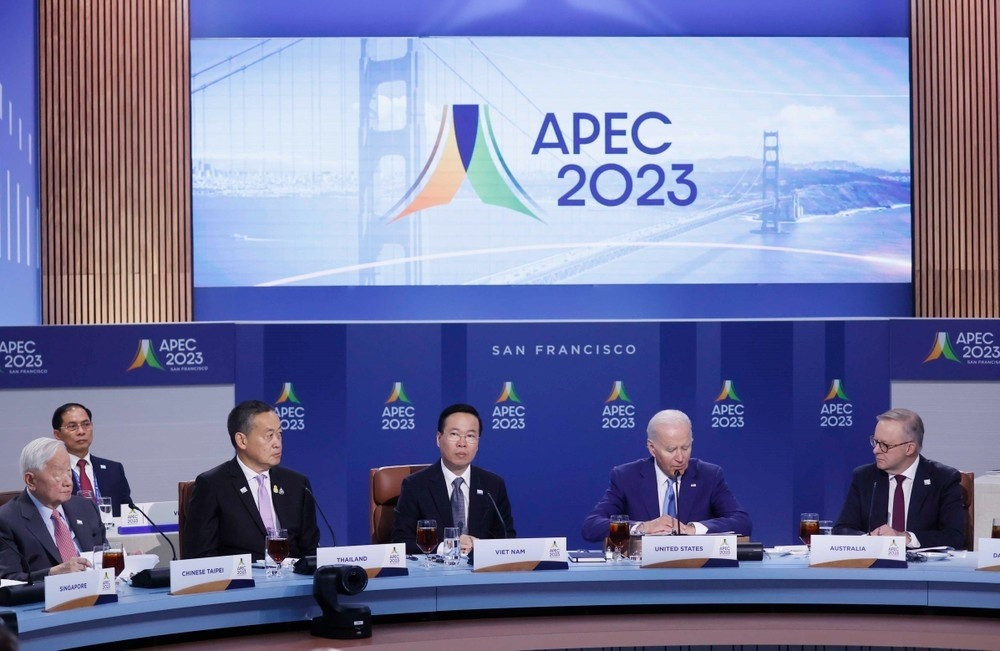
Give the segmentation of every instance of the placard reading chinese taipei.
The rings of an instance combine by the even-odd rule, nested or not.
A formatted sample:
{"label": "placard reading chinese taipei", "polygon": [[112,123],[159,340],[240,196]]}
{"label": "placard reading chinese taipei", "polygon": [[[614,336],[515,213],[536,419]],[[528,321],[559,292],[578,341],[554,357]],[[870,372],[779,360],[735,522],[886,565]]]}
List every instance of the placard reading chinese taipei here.
{"label": "placard reading chinese taipei", "polygon": [[904,38],[590,38],[486,37],[369,39],[197,39],[192,42],[192,135],[195,286],[199,288],[336,286],[362,288],[353,299],[374,287],[724,285],[911,283],[908,41]]}

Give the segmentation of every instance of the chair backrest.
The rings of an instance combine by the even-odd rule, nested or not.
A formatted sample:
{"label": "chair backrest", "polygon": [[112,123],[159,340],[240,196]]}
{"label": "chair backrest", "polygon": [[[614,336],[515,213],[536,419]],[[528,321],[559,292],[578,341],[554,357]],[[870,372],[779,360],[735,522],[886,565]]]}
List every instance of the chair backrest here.
{"label": "chair backrest", "polygon": [[22,491],[20,489],[15,491],[4,491],[0,492],[0,506],[13,499],[17,497]]}
{"label": "chair backrest", "polygon": [[194,486],[194,480],[178,481],[178,553],[180,559],[185,559],[184,550],[184,529],[192,491]]}
{"label": "chair backrest", "polygon": [[390,542],[390,537],[394,519],[394,509],[400,493],[402,481],[408,476],[427,467],[426,463],[423,465],[405,465],[387,466],[370,469],[370,531],[372,544],[382,544]]}
{"label": "chair backrest", "polygon": [[963,498],[963,506],[965,510],[966,518],[966,547],[969,551],[974,549],[975,541],[974,529],[975,519],[974,488],[974,472],[961,472],[961,483]]}

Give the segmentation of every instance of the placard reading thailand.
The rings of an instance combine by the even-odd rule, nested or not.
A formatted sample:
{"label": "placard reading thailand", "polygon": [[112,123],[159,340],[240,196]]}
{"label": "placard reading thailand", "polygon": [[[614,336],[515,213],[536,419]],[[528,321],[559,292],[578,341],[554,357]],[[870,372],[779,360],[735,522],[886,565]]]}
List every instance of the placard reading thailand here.
{"label": "placard reading thailand", "polygon": [[738,566],[737,553],[737,537],[734,533],[725,535],[671,536],[645,535],[642,540],[642,555],[641,568],[680,568],[725,567]]}
{"label": "placard reading thailand", "polygon": [[474,572],[525,571],[568,569],[565,536],[551,538],[481,539],[476,541],[473,558],[474,558]]}
{"label": "placard reading thailand", "polygon": [[1000,571],[1000,539],[984,538],[979,538],[977,546],[978,551],[977,570],[994,571]]}
{"label": "placard reading thailand", "polygon": [[187,594],[253,587],[255,583],[252,577],[251,554],[238,555],[171,561],[170,566],[171,594]]}
{"label": "placard reading thailand", "polygon": [[364,569],[369,578],[408,575],[405,557],[405,544],[381,544],[379,545],[369,545],[334,547],[321,547],[317,549],[317,568],[327,565],[344,564],[355,565]]}
{"label": "placard reading thailand", "polygon": [[113,568],[103,568],[65,574],[49,575],[44,578],[45,610],[49,612],[68,610],[118,601],[115,577]]}
{"label": "placard reading thailand", "polygon": [[899,536],[888,537],[882,536],[813,535],[811,539],[810,558],[810,566],[815,567],[874,568],[907,568],[905,541],[905,537]]}

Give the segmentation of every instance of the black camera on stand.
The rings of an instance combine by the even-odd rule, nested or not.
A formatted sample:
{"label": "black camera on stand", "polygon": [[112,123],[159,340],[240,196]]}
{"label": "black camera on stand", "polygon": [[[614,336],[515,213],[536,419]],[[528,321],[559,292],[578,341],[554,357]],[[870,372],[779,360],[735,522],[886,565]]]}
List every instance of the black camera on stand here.
{"label": "black camera on stand", "polygon": [[368,576],[364,569],[353,565],[328,565],[317,568],[314,574],[313,595],[323,612],[321,616],[313,618],[310,631],[313,636],[335,639],[358,639],[371,637],[371,609],[362,605],[358,606],[338,605],[338,594],[353,595],[360,593],[368,586]]}

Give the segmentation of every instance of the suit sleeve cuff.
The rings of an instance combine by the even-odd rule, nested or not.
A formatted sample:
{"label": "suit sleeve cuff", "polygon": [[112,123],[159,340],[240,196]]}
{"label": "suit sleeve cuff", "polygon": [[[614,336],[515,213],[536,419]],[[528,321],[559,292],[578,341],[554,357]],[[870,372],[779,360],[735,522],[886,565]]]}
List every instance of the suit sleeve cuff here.
{"label": "suit sleeve cuff", "polygon": [[699,522],[693,522],[688,524],[694,527],[695,531],[695,535],[704,535],[708,533],[708,528],[703,524]]}

